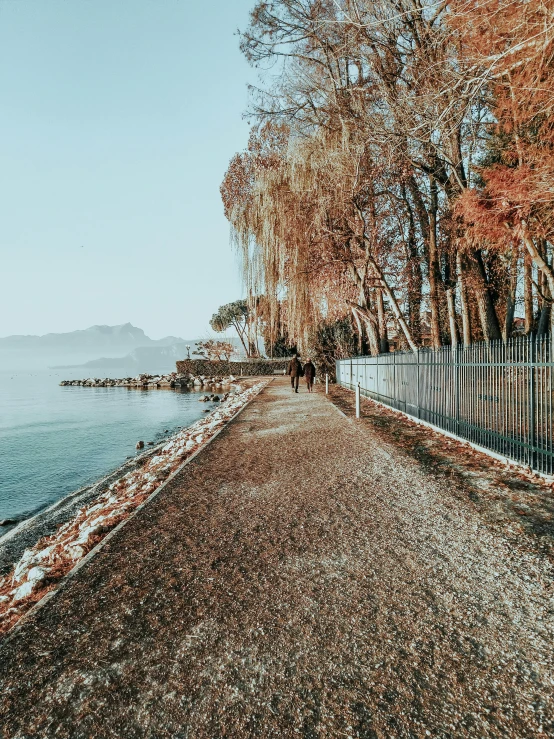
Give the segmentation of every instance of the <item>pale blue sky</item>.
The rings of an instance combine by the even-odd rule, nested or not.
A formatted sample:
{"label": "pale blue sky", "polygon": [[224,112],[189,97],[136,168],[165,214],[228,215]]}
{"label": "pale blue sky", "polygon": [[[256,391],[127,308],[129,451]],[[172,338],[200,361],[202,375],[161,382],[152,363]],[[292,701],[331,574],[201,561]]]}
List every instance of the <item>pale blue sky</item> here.
{"label": "pale blue sky", "polygon": [[223,214],[218,188],[230,157],[246,145],[249,127],[241,116],[247,105],[247,83],[257,78],[239,52],[236,28],[245,28],[254,0],[215,0],[209,2],[186,0],[0,0],[0,336],[17,333],[41,334],[130,321],[154,338],[169,334],[190,338],[208,334],[208,320],[220,304],[236,299],[241,293],[237,259],[229,244],[229,228]]}

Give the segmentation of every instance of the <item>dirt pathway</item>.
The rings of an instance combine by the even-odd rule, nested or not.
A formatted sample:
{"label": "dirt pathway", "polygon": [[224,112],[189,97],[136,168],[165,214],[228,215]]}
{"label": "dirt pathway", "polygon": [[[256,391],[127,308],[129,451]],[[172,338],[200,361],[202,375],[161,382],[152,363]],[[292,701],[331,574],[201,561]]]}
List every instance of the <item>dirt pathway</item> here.
{"label": "dirt pathway", "polygon": [[277,380],[44,606],[0,646],[1,737],[97,737],[210,739],[263,737],[398,739],[422,737],[543,739],[554,736],[552,567],[547,556],[526,546],[514,547],[514,539],[493,525],[455,489],[458,482],[427,469],[371,428],[348,419],[321,394],[292,394],[284,381]]}

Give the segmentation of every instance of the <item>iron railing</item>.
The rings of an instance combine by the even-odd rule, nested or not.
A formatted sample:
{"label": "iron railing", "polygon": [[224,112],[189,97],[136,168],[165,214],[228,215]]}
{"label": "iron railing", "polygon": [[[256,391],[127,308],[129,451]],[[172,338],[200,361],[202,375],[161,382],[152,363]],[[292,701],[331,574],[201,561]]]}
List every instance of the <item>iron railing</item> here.
{"label": "iron railing", "polygon": [[423,349],[416,352],[395,352],[374,357],[366,356],[336,361],[337,383],[354,391],[359,382],[361,393],[412,416],[547,475],[554,475],[553,420],[553,380],[552,341],[550,336],[539,337],[525,336],[497,342],[475,344],[468,347],[444,347],[436,351]]}

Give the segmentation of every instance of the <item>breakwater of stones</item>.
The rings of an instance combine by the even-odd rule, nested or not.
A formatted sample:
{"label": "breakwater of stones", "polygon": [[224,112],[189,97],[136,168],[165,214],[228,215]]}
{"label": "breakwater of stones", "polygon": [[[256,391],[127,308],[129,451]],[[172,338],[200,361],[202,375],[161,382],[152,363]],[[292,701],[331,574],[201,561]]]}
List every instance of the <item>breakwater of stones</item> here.
{"label": "breakwater of stones", "polygon": [[116,379],[110,378],[89,378],[73,380],[62,380],[59,385],[65,387],[71,386],[90,387],[120,387],[150,389],[167,388],[187,388],[191,389],[214,388],[229,386],[238,378],[232,375],[222,375],[212,376],[173,372],[168,374],[159,375],[141,374],[135,377],[129,377]]}

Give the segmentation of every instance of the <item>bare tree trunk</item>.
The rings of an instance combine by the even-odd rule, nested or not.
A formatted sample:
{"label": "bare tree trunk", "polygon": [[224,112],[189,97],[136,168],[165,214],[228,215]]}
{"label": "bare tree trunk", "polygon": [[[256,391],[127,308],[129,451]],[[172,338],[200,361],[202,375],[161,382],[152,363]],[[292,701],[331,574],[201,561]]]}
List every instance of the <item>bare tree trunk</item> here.
{"label": "bare tree trunk", "polygon": [[370,347],[370,351],[372,356],[377,356],[379,353],[379,338],[375,326],[371,321],[366,319],[365,322],[368,339]]}
{"label": "bare tree trunk", "polygon": [[480,249],[474,251],[474,261],[476,274],[475,287],[475,292],[479,316],[485,341],[501,340],[502,336],[499,321],[489,288],[489,283]]}
{"label": "bare tree trunk", "polygon": [[368,311],[362,311],[359,307],[353,306],[353,311],[358,314],[359,318],[363,321],[366,329],[371,356],[377,356],[379,353],[379,338],[376,323],[373,317],[368,315]]}
{"label": "bare tree trunk", "polygon": [[388,353],[390,350],[384,304],[383,293],[382,289],[377,289],[376,294],[376,299],[379,328],[379,341],[380,353]]}
{"label": "bare tree trunk", "polygon": [[253,299],[251,293],[247,299],[248,312],[247,323],[247,331],[248,353],[248,358],[251,358],[255,356],[255,345],[253,339],[253,333],[252,328],[254,311],[253,304]]}
{"label": "bare tree trunk", "polygon": [[358,304],[347,301],[352,309],[358,317],[365,324],[371,354],[375,355],[379,354],[379,331],[378,318],[375,316],[366,294],[366,290],[367,264],[362,268],[357,267],[353,264],[349,264],[349,273],[352,279],[356,283],[359,293]]}
{"label": "bare tree trunk", "polygon": [[463,342],[464,346],[467,347],[471,344],[471,319],[467,291],[467,287],[465,282],[464,267],[464,260],[460,251],[457,251],[456,259],[457,261],[457,273],[460,296]]}
{"label": "bare tree trunk", "polygon": [[[422,266],[422,261],[418,251],[415,220],[412,206],[405,191],[403,191],[403,199],[408,212],[409,222],[407,245],[407,253],[408,259],[407,264],[408,286],[408,322],[415,342],[421,344],[421,314],[423,281]],[[424,204],[420,202],[418,211],[420,220],[423,222],[422,231],[424,238],[428,238],[428,219]],[[412,195],[422,200],[416,184],[412,182],[411,187]]]}
{"label": "bare tree trunk", "polygon": [[362,356],[363,335],[363,331],[359,315],[355,308],[351,307],[352,314],[356,324],[358,336],[358,354]]}
{"label": "bare tree trunk", "polygon": [[[371,253],[371,246],[364,229],[363,241],[366,253],[366,267],[371,266],[374,276],[378,279],[391,307],[393,313],[399,324],[412,351],[417,352],[417,346],[414,341],[411,332],[393,291],[389,285],[383,272],[375,260]],[[358,269],[353,265],[349,265],[349,271],[352,276],[357,275],[360,281],[362,278]],[[374,325],[372,329],[378,330],[378,326]],[[360,297],[364,295],[363,289],[361,290]],[[363,276],[363,282],[365,282],[366,273]]]}
{"label": "bare tree trunk", "polygon": [[[543,270],[539,270],[538,276],[539,294],[539,300],[540,310],[537,331],[537,335],[540,336],[547,334],[549,330],[551,307],[551,296],[546,275]],[[541,239],[541,243],[538,250],[546,265],[552,270],[552,267],[548,260],[546,242]]]}
{"label": "bare tree trunk", "polygon": [[516,296],[518,272],[518,266],[519,260],[518,249],[513,249],[510,262],[510,275],[507,296],[506,314],[505,318],[503,335],[504,341],[507,341],[512,333],[516,302]]}
{"label": "bare tree trunk", "polygon": [[438,259],[437,236],[438,189],[435,178],[431,174],[430,179],[429,236],[429,281],[430,325],[432,346],[439,349],[441,342],[438,285],[440,281],[440,277]]}
{"label": "bare tree trunk", "polygon": [[413,339],[409,328],[404,317],[393,292],[384,279],[383,281],[383,287],[391,305],[393,312],[412,351],[417,352],[418,348]]}
{"label": "bare tree trunk", "polygon": [[449,323],[450,341],[452,348],[457,348],[459,341],[459,333],[456,319],[455,296],[455,290],[456,282],[453,278],[453,271],[449,252],[444,265],[444,281]]}
{"label": "bare tree trunk", "polygon": [[456,322],[455,302],[454,295],[454,289],[450,287],[446,289],[446,296],[448,312],[451,343],[453,349],[457,348],[459,341],[458,329]]}
{"label": "bare tree trunk", "polygon": [[246,357],[249,356],[247,344],[245,340],[245,328],[240,326],[238,322],[231,322],[235,329],[243,346],[245,353]]}
{"label": "bare tree trunk", "polygon": [[379,266],[371,256],[367,258],[372,267],[375,275],[379,280],[383,290],[388,300],[393,313],[412,351],[417,352],[418,348],[413,339],[411,332],[396,298],[386,279],[384,274]]}
{"label": "bare tree trunk", "polygon": [[550,329],[550,321],[551,305],[544,300],[539,319],[537,331],[537,335],[542,336],[547,334]]}
{"label": "bare tree trunk", "polygon": [[533,331],[534,321],[533,301],[532,278],[532,259],[527,249],[524,256],[524,316],[525,324],[524,326],[525,334],[529,334]]}
{"label": "bare tree trunk", "polygon": [[423,297],[423,280],[421,270],[421,262],[413,260],[410,266],[410,284],[408,288],[408,321],[414,340],[417,344],[421,344],[421,312]]}
{"label": "bare tree trunk", "polygon": [[[521,225],[521,231],[525,247],[532,260],[537,266],[544,276],[548,290],[549,297],[554,295],[554,274],[552,266],[546,260],[541,251],[536,245],[528,229],[526,221],[522,220]],[[554,311],[550,310],[551,332],[554,327]],[[530,264],[528,275],[530,284],[532,278],[531,269]],[[530,304],[530,312],[532,316],[532,295],[529,300]],[[527,319],[528,307],[526,304],[526,317]]]}

